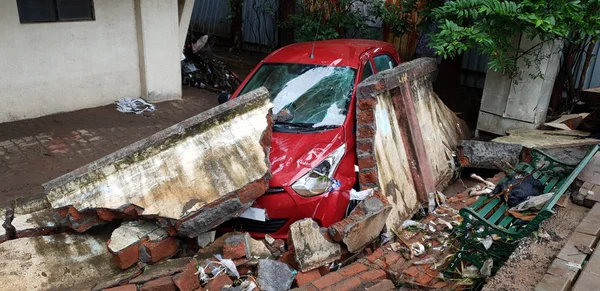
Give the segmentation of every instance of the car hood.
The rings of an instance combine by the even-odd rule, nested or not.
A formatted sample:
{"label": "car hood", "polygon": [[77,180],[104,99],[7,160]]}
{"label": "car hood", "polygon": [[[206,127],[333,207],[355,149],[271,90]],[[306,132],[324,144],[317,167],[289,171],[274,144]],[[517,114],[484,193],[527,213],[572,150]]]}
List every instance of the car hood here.
{"label": "car hood", "polygon": [[272,179],[270,183],[270,187],[277,187],[290,186],[299,178],[321,162],[329,155],[343,144],[345,140],[344,131],[344,127],[342,126],[333,129],[324,131],[309,133],[297,133],[273,132],[271,147],[269,158],[271,162]]}

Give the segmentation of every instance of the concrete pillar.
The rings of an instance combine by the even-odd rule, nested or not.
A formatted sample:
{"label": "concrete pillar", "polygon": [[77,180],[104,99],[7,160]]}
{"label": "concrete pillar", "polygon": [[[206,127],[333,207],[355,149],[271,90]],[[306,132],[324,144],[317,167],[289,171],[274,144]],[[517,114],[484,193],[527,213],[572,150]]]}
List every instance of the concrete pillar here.
{"label": "concrete pillar", "polygon": [[[534,64],[528,67],[521,59],[518,66],[523,70],[517,80],[508,77],[500,72],[488,70],[486,77],[484,90],[476,129],[504,136],[509,129],[535,129],[544,122],[549,104],[553,86],[556,76],[559,70],[561,54],[559,52],[562,44],[557,41],[541,45],[541,55],[550,55],[549,58],[542,59],[538,67]],[[514,37],[513,43],[518,43],[521,49],[526,50],[539,44],[539,39],[530,40],[524,35]],[[544,76],[543,78],[532,78],[528,75],[538,72],[538,68]]]}
{"label": "concrete pillar", "polygon": [[185,44],[185,39],[186,39],[193,10],[195,4],[195,0],[178,0],[179,10],[179,40],[180,48],[183,48]]}
{"label": "concrete pillar", "polygon": [[140,66],[140,75],[142,91],[141,97],[150,102],[156,102],[182,98],[180,61],[181,51],[179,39],[179,18],[178,3],[174,1],[150,0],[135,0]]}

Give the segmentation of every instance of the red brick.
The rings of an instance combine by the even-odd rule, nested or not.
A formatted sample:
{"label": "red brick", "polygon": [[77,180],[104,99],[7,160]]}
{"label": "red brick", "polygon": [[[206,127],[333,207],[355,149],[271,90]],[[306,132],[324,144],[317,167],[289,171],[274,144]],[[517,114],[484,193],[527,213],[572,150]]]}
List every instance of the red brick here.
{"label": "red brick", "polygon": [[96,212],[97,216],[102,220],[107,221],[111,221],[116,218],[117,218],[117,216],[113,211],[105,209],[97,209]]}
{"label": "red brick", "polygon": [[294,291],[317,291],[320,289],[318,289],[311,284],[307,284],[291,290]]}
{"label": "red brick", "polygon": [[363,280],[367,281],[371,281],[383,279],[387,279],[387,275],[384,271],[380,270],[373,270],[360,274],[360,278]]}
{"label": "red brick", "polygon": [[223,247],[223,258],[228,259],[236,259],[244,257],[246,253],[245,252],[245,246],[243,242],[236,242],[238,243],[225,244]]}
{"label": "red brick", "polygon": [[296,281],[297,286],[302,286],[310,282],[318,279],[322,276],[319,271],[318,269],[316,269],[306,272],[298,272],[295,279]]}
{"label": "red brick", "polygon": [[103,290],[106,291],[137,291],[137,289],[136,285],[132,284],[127,284],[129,285],[125,285],[111,288],[105,289]]}
{"label": "red brick", "polygon": [[426,285],[433,280],[433,277],[432,277],[425,273],[419,273],[415,278],[415,282],[422,285]]}
{"label": "red brick", "polygon": [[374,123],[375,119],[374,116],[373,111],[367,110],[363,110],[358,113],[358,120],[359,124],[370,124]]}
{"label": "red brick", "polygon": [[438,276],[440,272],[437,270],[435,270],[428,268],[426,270],[425,268],[425,273],[434,278]]}
{"label": "red brick", "polygon": [[387,291],[396,290],[396,288],[392,281],[390,280],[385,279],[380,281],[376,284],[365,290],[368,291]]}
{"label": "red brick", "polygon": [[364,272],[368,270],[368,267],[362,264],[356,263],[353,264],[343,268],[339,271],[338,272],[343,276],[347,277],[351,277],[360,273]]}
{"label": "red brick", "polygon": [[359,180],[361,184],[377,184],[378,180],[377,179],[377,174],[375,170],[369,170],[371,171],[363,172],[359,173]]}
{"label": "red brick", "polygon": [[364,138],[373,138],[374,136],[374,130],[372,127],[368,126],[363,126],[365,127],[358,128],[357,138],[361,139]]}
{"label": "red brick", "polygon": [[[133,265],[138,262],[139,258],[139,251],[140,243],[138,242],[116,253],[110,252],[113,256],[115,262],[120,269],[125,270]],[[110,239],[107,243],[107,246],[110,242]]]}
{"label": "red brick", "polygon": [[365,110],[374,109],[376,104],[377,104],[377,100],[373,98],[370,98],[366,99],[360,99],[358,100],[358,104],[359,112],[363,110]]}
{"label": "red brick", "polygon": [[365,151],[367,152],[371,152],[373,149],[373,144],[370,142],[362,142],[364,143],[359,143],[357,146],[357,150]]}
{"label": "red brick", "polygon": [[234,284],[233,283],[233,281],[227,275],[223,274],[221,274],[208,282],[208,283],[205,287],[204,285],[204,290],[220,290],[225,286]]}
{"label": "red brick", "polygon": [[323,289],[341,281],[344,279],[338,272],[333,272],[314,281],[311,283],[318,289]]}
{"label": "red brick", "polygon": [[336,284],[332,286],[332,289],[336,291],[346,291],[351,290],[360,286],[361,282],[358,278],[354,277],[345,280]]}
{"label": "red brick", "polygon": [[403,256],[398,253],[394,252],[390,252],[385,255],[384,260],[387,265],[392,265],[398,263],[402,263],[405,261],[403,257]]}
{"label": "red brick", "polygon": [[282,255],[278,260],[278,261],[283,262],[287,264],[291,267],[295,269],[299,269],[297,268],[297,264],[295,260],[295,254],[293,251],[289,250],[282,254]]}
{"label": "red brick", "polygon": [[358,161],[358,165],[360,169],[363,169],[375,167],[376,163],[375,158],[374,160],[373,156],[367,156],[369,157],[359,158]]}
{"label": "red brick", "polygon": [[172,279],[170,276],[165,276],[154,280],[146,282],[141,286],[140,291],[175,291],[176,289]]}
{"label": "red brick", "polygon": [[437,289],[444,290],[442,289],[448,285],[448,283],[441,281],[439,282],[438,282],[431,286],[432,289]]}
{"label": "red brick", "polygon": [[382,257],[385,253],[384,252],[381,248],[377,248],[371,255],[367,256],[367,260],[371,261],[369,262],[374,262],[378,259]]}
{"label": "red brick", "polygon": [[381,260],[384,258],[382,258],[375,260],[371,265],[372,268],[375,268],[383,270],[387,270],[388,266],[389,268],[388,264],[386,264],[384,260]]}
{"label": "red brick", "polygon": [[151,259],[150,263],[154,263],[166,258],[170,257],[176,254],[178,250],[178,243],[176,237],[166,237],[168,238],[156,242],[152,242],[148,241],[144,243],[144,246]]}
{"label": "red brick", "polygon": [[239,199],[242,203],[246,203],[254,200],[259,197],[263,195],[267,189],[266,181],[262,180],[258,180],[245,186],[237,191]]}
{"label": "red brick", "polygon": [[199,278],[195,274],[197,271],[196,264],[195,260],[186,265],[184,271],[180,273],[173,276],[173,281],[178,288],[182,291],[190,291],[195,289],[200,286]]}
{"label": "red brick", "polygon": [[330,273],[330,267],[328,266],[322,266],[318,268],[319,272],[322,275],[320,276],[324,276]]}
{"label": "red brick", "polygon": [[404,269],[404,274],[409,277],[416,277],[420,272],[420,271],[417,267],[413,266],[409,268],[405,270]]}

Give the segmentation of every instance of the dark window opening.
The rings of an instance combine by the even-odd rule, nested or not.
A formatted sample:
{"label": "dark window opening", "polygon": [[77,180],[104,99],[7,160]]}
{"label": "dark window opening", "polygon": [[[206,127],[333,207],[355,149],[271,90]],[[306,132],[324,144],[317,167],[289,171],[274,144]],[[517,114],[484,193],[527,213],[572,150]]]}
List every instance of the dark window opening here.
{"label": "dark window opening", "polygon": [[17,0],[18,11],[21,24],[22,23],[51,22],[76,21],[95,20],[93,0]]}

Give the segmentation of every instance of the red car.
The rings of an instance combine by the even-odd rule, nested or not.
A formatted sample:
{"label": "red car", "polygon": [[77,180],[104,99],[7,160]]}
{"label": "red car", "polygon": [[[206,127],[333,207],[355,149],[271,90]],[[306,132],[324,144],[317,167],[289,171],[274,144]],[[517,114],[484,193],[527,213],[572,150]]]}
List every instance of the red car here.
{"label": "red car", "polygon": [[356,126],[355,113],[357,84],[375,73],[395,67],[401,61],[392,44],[379,41],[352,39],[340,39],[293,44],[277,50],[264,59],[250,74],[230,98],[234,98],[262,86],[266,87],[271,94],[274,121],[272,144],[269,157],[272,164],[272,177],[269,190],[253,203],[253,211],[262,212],[264,221],[240,217],[227,221],[224,226],[230,229],[248,231],[252,236],[261,237],[267,233],[275,238],[286,238],[291,223],[304,218],[312,218],[321,226],[326,227],[344,218],[349,204],[350,192],[357,184],[356,163]]}

